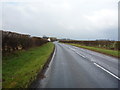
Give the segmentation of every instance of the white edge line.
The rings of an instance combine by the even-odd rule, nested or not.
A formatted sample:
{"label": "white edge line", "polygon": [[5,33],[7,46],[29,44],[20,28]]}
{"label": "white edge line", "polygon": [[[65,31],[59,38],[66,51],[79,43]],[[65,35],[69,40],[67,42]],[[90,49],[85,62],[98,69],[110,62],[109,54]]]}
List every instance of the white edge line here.
{"label": "white edge line", "polygon": [[51,59],[47,69],[46,68],[45,75],[47,73],[50,68],[51,65],[56,53],[56,48],[55,46],[54,52]]}
{"label": "white edge line", "polygon": [[[48,66],[48,68],[46,68],[46,70],[44,74],[47,75],[49,73],[49,70],[51,69],[51,66],[56,53],[56,45],[50,62]],[[42,83],[40,84],[41,85],[41,88],[45,88],[46,85],[46,82],[44,80],[46,80],[46,78],[43,79],[40,81]],[[42,82],[44,82],[44,84]],[[48,78],[47,78],[48,79]]]}
{"label": "white edge line", "polygon": [[94,63],[96,66],[100,68],[114,77],[119,80],[120,80],[120,78],[114,74],[104,68],[96,63]]}
{"label": "white edge line", "polygon": [[51,66],[51,64],[55,56],[56,52],[56,45],[54,51],[54,52],[51,60],[49,66]]}

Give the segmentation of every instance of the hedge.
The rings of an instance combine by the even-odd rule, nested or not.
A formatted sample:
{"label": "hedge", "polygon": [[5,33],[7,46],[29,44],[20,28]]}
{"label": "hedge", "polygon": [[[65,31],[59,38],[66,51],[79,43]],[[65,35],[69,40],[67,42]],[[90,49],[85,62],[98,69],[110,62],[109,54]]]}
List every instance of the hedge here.
{"label": "hedge", "polygon": [[8,31],[2,31],[2,54],[5,55],[6,53],[10,53],[16,51],[25,49],[24,50],[31,48],[31,47],[40,46],[48,42],[48,41],[49,40],[38,37],[32,37],[29,35],[17,33]]}

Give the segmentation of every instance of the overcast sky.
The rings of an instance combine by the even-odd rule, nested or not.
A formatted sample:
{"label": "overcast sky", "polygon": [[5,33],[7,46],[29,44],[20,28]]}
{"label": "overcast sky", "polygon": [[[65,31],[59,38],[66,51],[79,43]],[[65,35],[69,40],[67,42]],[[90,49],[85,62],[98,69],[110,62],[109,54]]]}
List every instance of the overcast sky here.
{"label": "overcast sky", "polygon": [[2,22],[0,22],[0,29],[18,32],[21,33],[29,34],[35,36],[43,36],[43,35],[56,37],[59,38],[66,38],[82,40],[89,40],[102,39],[106,39],[117,40],[118,38],[118,1],[120,0],[3,0],[2,3],[2,10],[1,7],[1,3],[0,6],[0,11],[2,11],[2,14],[0,15],[0,19],[2,19]]}

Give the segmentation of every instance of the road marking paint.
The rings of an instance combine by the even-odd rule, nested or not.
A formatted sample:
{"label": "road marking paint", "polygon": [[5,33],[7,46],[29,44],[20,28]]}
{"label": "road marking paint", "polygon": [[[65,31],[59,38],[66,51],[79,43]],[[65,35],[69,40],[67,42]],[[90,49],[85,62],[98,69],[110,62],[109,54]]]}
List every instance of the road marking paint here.
{"label": "road marking paint", "polygon": [[84,58],[87,58],[85,56],[77,52],[76,51],[77,54]]}
{"label": "road marking paint", "polygon": [[55,51],[54,51],[52,59],[54,59],[56,52],[56,45],[55,47]]}
{"label": "road marking paint", "polygon": [[114,77],[119,80],[120,80],[120,78],[114,74],[104,68],[96,63],[94,63],[96,66],[100,68]]}
{"label": "road marking paint", "polygon": [[51,64],[55,56],[56,52],[56,47],[55,45],[55,49],[51,60],[49,64],[50,67],[51,65]]}
{"label": "road marking paint", "polygon": [[46,70],[44,74],[45,78],[42,78],[40,81],[40,88],[45,88],[47,84],[50,77],[51,67],[51,66],[53,62],[54,56],[55,58],[56,50],[56,45],[55,48],[50,62],[48,66],[50,67],[46,68]]}
{"label": "road marking paint", "polygon": [[[117,79],[120,80],[120,78],[114,74],[104,68],[96,63],[94,63],[95,65],[103,70]],[[80,54],[81,53],[76,52],[75,49],[72,48],[67,46],[69,48],[77,54],[84,58],[87,58],[85,56]],[[95,60],[90,60],[93,62]]]}
{"label": "road marking paint", "polygon": [[70,47],[67,48],[69,48],[73,51],[74,51],[76,50]]}
{"label": "road marking paint", "polygon": [[73,51],[80,56],[84,58],[87,58],[85,56],[75,51],[76,50],[70,47],[67,48],[69,48]]}

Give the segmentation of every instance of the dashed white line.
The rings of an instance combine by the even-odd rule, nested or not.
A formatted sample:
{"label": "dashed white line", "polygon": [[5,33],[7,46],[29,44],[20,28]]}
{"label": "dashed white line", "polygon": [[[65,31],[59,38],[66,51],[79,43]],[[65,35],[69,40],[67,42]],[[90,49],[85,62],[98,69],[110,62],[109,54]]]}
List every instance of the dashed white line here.
{"label": "dashed white line", "polygon": [[87,58],[85,56],[75,51],[76,50],[70,47],[67,48],[69,48],[73,51],[80,56],[84,58]]}
{"label": "dashed white line", "polygon": [[77,52],[74,53],[76,53],[81,56],[81,57],[86,58],[86,57]]}
{"label": "dashed white line", "polygon": [[[120,80],[120,78],[114,74],[104,68],[98,64],[96,63],[92,63],[95,65],[109,74],[119,80]],[[76,50],[70,47],[67,48],[69,48],[77,54],[84,58],[86,58],[86,57],[75,51]],[[92,60],[91,60],[92,62],[94,61]]]}
{"label": "dashed white line", "polygon": [[96,66],[100,68],[114,77],[119,80],[120,80],[120,78],[114,74],[104,68],[96,63],[94,63]]}
{"label": "dashed white line", "polygon": [[[120,78],[114,74],[104,68],[98,64],[96,63],[92,63],[95,65],[109,74],[119,80],[120,80]],[[77,54],[84,58],[87,58],[85,56],[80,54],[81,53],[76,52],[75,49],[72,48],[67,46],[69,48]],[[92,62],[94,61],[92,60],[91,60]]]}

